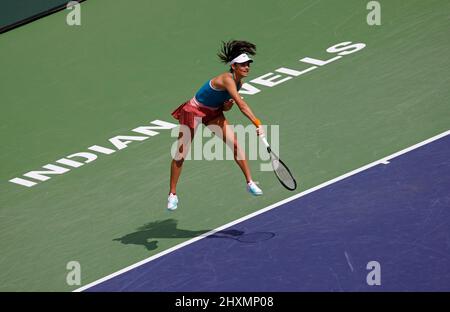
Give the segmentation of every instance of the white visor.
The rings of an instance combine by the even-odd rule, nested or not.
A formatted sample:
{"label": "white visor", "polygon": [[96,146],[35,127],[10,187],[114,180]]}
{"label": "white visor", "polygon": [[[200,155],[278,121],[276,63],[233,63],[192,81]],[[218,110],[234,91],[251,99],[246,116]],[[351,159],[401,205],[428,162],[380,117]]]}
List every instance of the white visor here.
{"label": "white visor", "polygon": [[253,61],[246,53],[242,53],[244,54],[241,54],[232,60],[229,64],[230,65],[237,63],[253,62]]}

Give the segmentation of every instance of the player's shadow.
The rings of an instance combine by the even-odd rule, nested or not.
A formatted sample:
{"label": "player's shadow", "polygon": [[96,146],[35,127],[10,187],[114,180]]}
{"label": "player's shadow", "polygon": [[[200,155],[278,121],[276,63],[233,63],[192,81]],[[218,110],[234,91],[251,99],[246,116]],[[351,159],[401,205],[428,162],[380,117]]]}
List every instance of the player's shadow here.
{"label": "player's shadow", "polygon": [[[155,250],[158,246],[158,242],[157,238],[193,238],[208,232],[212,230],[200,230],[194,231],[190,230],[178,229],[177,226],[178,221],[174,219],[166,219],[166,220],[150,222],[138,228],[136,232],[124,235],[123,237],[113,239],[114,241],[118,241],[124,244],[142,245],[148,250]],[[275,236],[275,233],[269,232],[246,232],[234,229],[221,230],[207,237],[208,238],[232,239],[244,243],[256,243],[271,239]]]}
{"label": "player's shadow", "polygon": [[158,243],[157,238],[192,238],[210,231],[211,230],[202,230],[194,231],[190,230],[178,229],[177,226],[178,221],[174,219],[166,219],[166,220],[150,222],[138,228],[136,232],[124,235],[123,237],[113,239],[114,241],[118,241],[124,244],[129,244],[140,245],[144,246],[148,250],[154,250],[158,248]]}

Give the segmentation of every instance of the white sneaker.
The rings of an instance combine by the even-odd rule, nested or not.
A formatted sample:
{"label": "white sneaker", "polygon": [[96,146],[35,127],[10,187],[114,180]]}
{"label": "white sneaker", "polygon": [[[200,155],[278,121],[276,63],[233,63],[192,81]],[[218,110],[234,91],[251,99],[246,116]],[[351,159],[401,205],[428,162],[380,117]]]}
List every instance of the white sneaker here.
{"label": "white sneaker", "polygon": [[169,210],[173,210],[177,209],[178,199],[177,195],[170,193],[168,198],[168,202],[167,209]]}
{"label": "white sneaker", "polygon": [[251,194],[255,196],[258,196],[263,194],[262,190],[252,181],[250,181],[247,185],[247,191]]}

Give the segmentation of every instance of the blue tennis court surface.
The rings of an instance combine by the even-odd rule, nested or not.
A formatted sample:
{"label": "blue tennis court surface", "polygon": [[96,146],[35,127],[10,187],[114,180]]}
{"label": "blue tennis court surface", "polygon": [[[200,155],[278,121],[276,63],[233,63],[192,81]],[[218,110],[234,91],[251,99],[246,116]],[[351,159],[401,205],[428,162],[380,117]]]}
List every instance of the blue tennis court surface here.
{"label": "blue tennis court surface", "polygon": [[[450,291],[450,135],[437,140],[392,159],[386,164],[379,164],[357,174],[292,201],[179,249],[92,287],[87,291],[326,291]],[[377,261],[380,265],[381,285],[369,286],[365,279],[371,271],[365,267],[372,261]]]}

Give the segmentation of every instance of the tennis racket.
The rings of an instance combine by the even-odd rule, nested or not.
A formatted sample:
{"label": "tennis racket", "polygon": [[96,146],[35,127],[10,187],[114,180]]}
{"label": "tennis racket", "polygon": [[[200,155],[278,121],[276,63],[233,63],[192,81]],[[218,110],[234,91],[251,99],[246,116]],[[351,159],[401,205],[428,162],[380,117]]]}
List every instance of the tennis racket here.
{"label": "tennis racket", "polygon": [[269,154],[270,154],[272,166],[276,176],[282,185],[287,189],[291,191],[295,190],[297,186],[297,183],[295,179],[289,169],[272,150],[265,136],[259,136],[266,147]]}

